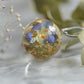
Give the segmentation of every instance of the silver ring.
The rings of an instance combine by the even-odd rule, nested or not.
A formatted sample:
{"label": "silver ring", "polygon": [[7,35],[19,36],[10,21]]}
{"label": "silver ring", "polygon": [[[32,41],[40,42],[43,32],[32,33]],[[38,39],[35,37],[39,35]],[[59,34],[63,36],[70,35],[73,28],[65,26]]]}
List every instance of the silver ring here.
{"label": "silver ring", "polygon": [[63,34],[64,34],[69,37],[77,38],[79,36],[77,35],[72,35],[67,32],[75,29],[84,30],[84,28],[80,27],[81,26],[77,26],[75,27],[70,27],[62,29]]}

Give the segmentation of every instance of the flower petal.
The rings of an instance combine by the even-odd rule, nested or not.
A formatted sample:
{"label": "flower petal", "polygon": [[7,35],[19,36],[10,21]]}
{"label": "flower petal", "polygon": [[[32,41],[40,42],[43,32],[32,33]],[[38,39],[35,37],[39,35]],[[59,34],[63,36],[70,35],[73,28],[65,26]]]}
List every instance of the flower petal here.
{"label": "flower petal", "polygon": [[53,23],[52,22],[48,20],[44,20],[42,23],[42,27],[49,28],[49,26],[53,26]]}
{"label": "flower petal", "polygon": [[25,36],[28,41],[31,41],[32,39],[33,32],[28,32]]}
{"label": "flower petal", "polygon": [[48,41],[52,46],[53,42],[54,44],[57,39],[57,35],[53,35],[44,40],[44,43],[48,42],[46,41]]}
{"label": "flower petal", "polygon": [[34,25],[34,26],[31,30],[33,31],[42,29],[41,28],[41,24],[40,23],[36,23],[36,25]]}

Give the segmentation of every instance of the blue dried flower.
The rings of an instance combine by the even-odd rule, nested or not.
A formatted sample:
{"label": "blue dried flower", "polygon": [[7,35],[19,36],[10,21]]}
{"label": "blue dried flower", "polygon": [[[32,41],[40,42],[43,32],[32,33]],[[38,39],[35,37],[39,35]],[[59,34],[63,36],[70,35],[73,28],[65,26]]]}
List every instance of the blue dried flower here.
{"label": "blue dried flower", "polygon": [[48,20],[44,20],[42,23],[42,27],[49,28],[49,26],[53,26],[53,23],[52,22]]}
{"label": "blue dried flower", "polygon": [[57,38],[57,35],[51,35],[51,36],[44,40],[44,44],[45,43],[48,41],[51,45],[56,42]]}
{"label": "blue dried flower", "polygon": [[36,23],[36,25],[34,25],[34,26],[31,30],[33,31],[42,29],[41,28],[41,24],[40,23]]}
{"label": "blue dried flower", "polygon": [[25,36],[28,41],[31,41],[32,39],[33,32],[28,32]]}

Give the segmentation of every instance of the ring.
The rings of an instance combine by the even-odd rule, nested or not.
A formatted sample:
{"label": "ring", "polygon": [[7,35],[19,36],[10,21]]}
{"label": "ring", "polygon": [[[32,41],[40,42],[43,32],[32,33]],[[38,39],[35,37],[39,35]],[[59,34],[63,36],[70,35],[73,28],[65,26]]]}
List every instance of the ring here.
{"label": "ring", "polygon": [[71,37],[76,37],[77,39],[77,35],[72,35],[67,32],[74,29],[78,29],[82,30],[84,28],[79,27],[75,27],[65,28],[60,31],[60,30],[55,23],[52,22],[46,19],[38,19],[36,20],[29,25],[26,26],[24,31],[23,40],[23,45],[28,54],[32,55],[37,58],[42,59],[49,58],[58,52],[61,46],[62,42],[62,31],[66,36]]}

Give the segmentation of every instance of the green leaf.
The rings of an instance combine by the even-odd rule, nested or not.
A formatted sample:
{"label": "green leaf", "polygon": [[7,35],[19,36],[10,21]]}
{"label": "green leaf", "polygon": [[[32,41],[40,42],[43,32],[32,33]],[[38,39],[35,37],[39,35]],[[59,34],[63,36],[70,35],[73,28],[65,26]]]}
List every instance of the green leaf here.
{"label": "green leaf", "polygon": [[82,30],[78,37],[80,40],[80,41],[83,45],[84,47],[84,30]]}
{"label": "green leaf", "polygon": [[76,21],[81,25],[82,22],[84,22],[84,0],[81,0],[80,4],[79,5],[75,11],[73,12],[72,17],[75,21]]}
{"label": "green leaf", "polygon": [[83,48],[81,56],[82,65],[84,65],[84,30],[79,34],[78,38],[79,38],[81,43],[83,44]]}
{"label": "green leaf", "polygon": [[84,48],[83,46],[81,57],[82,65],[84,65]]}
{"label": "green leaf", "polygon": [[[36,4],[36,7],[39,12],[44,14],[46,17],[47,18],[49,18],[48,15],[49,10],[51,14],[55,20],[59,20],[62,21],[61,16],[59,11],[58,2],[57,1],[59,0],[34,0]],[[57,16],[57,17],[56,18],[56,16]]]}

